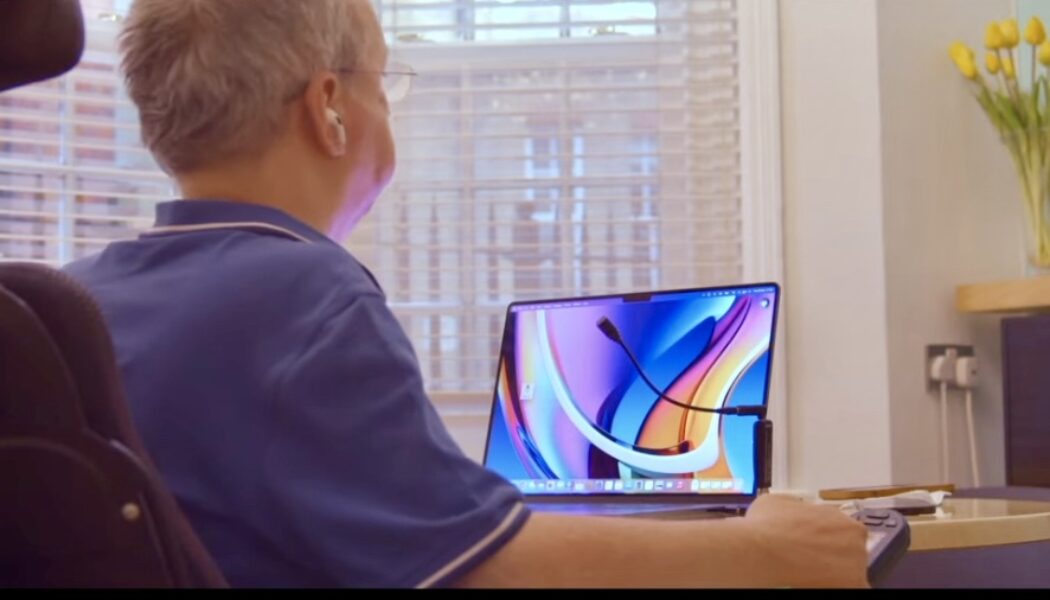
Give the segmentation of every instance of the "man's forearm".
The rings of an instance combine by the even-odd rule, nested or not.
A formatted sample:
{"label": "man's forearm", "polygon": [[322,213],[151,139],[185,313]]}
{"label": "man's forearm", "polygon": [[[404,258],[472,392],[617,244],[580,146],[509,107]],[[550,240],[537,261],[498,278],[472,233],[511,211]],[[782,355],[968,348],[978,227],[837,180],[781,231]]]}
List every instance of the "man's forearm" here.
{"label": "man's forearm", "polygon": [[498,553],[463,579],[459,585],[466,587],[756,587],[778,585],[762,570],[761,546],[741,519],[686,521],[673,522],[624,518],[574,517],[535,513],[516,537]]}

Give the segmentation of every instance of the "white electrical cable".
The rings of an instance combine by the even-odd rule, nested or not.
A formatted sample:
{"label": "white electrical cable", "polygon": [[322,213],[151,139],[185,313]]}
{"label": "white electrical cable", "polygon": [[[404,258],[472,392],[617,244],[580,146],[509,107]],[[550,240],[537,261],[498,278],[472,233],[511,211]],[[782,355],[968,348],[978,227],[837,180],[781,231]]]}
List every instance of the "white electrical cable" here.
{"label": "white electrical cable", "polygon": [[973,410],[973,390],[965,389],[965,397],[970,450],[971,468],[973,485],[975,488],[980,487],[980,482],[975,434]]}
{"label": "white electrical cable", "polygon": [[943,380],[940,384],[940,407],[941,453],[942,483],[946,484],[950,482],[949,447],[948,434],[948,407],[947,403],[948,399],[948,382]]}

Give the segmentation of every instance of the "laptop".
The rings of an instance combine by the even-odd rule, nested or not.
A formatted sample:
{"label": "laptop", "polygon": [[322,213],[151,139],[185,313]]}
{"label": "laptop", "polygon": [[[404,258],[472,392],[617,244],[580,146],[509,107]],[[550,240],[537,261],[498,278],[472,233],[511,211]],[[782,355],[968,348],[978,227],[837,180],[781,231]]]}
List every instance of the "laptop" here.
{"label": "laptop", "polygon": [[[518,487],[533,510],[569,513],[687,518],[743,513],[756,495],[755,413],[767,406],[781,288],[776,283],[513,303],[507,308],[483,464]],[[708,411],[734,411],[748,414],[716,414]]]}

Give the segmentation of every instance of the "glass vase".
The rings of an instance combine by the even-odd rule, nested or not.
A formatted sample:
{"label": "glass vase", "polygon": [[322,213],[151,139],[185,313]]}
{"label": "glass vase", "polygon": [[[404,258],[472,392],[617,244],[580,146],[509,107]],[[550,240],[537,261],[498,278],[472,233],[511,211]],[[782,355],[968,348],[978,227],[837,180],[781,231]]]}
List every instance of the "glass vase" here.
{"label": "glass vase", "polygon": [[1019,178],[1024,218],[1024,240],[1027,263],[1027,275],[1032,276],[1050,276],[1050,127],[1011,130],[1002,137],[1010,154]]}

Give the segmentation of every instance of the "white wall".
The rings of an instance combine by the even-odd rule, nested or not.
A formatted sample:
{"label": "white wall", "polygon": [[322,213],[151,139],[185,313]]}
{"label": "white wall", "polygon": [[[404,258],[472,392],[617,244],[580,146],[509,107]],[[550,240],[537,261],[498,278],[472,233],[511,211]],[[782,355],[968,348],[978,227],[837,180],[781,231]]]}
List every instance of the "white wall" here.
{"label": "white wall", "polygon": [[856,485],[889,482],[891,469],[885,295],[884,248],[882,232],[882,192],[875,0],[786,0],[781,3],[781,54],[783,117],[787,347],[791,487],[813,489],[835,485]]}
{"label": "white wall", "polygon": [[[982,41],[986,23],[1012,15],[1010,0],[922,0],[878,0],[878,17],[883,140],[882,146],[890,375],[894,479],[899,482],[939,481],[938,395],[926,392],[923,365],[927,343],[961,343],[974,345],[983,364],[984,385],[975,399],[984,484],[1004,483],[1001,359],[998,319],[966,317],[953,311],[954,289],[960,284],[1020,277],[1024,246],[1020,242],[1020,192],[1004,149],[969,92],[969,86],[948,60],[946,49],[954,39],[964,39],[974,47]],[[961,401],[951,406],[951,480],[958,485],[970,485],[968,448]]]}
{"label": "white wall", "polygon": [[[997,319],[964,317],[953,312],[953,292],[958,284],[1020,276],[1020,248],[1017,244],[1018,193],[1008,161],[947,57],[948,44],[958,37],[979,45],[987,21],[1011,15],[1010,0],[781,0],[787,274],[792,487],[814,489],[831,486],[923,482],[938,480],[937,404],[924,385],[923,350],[928,343],[971,343],[984,361],[985,387],[979,392],[977,417],[985,483],[1001,483],[1003,476],[1002,408]],[[963,421],[953,420],[953,481],[969,484]]]}

